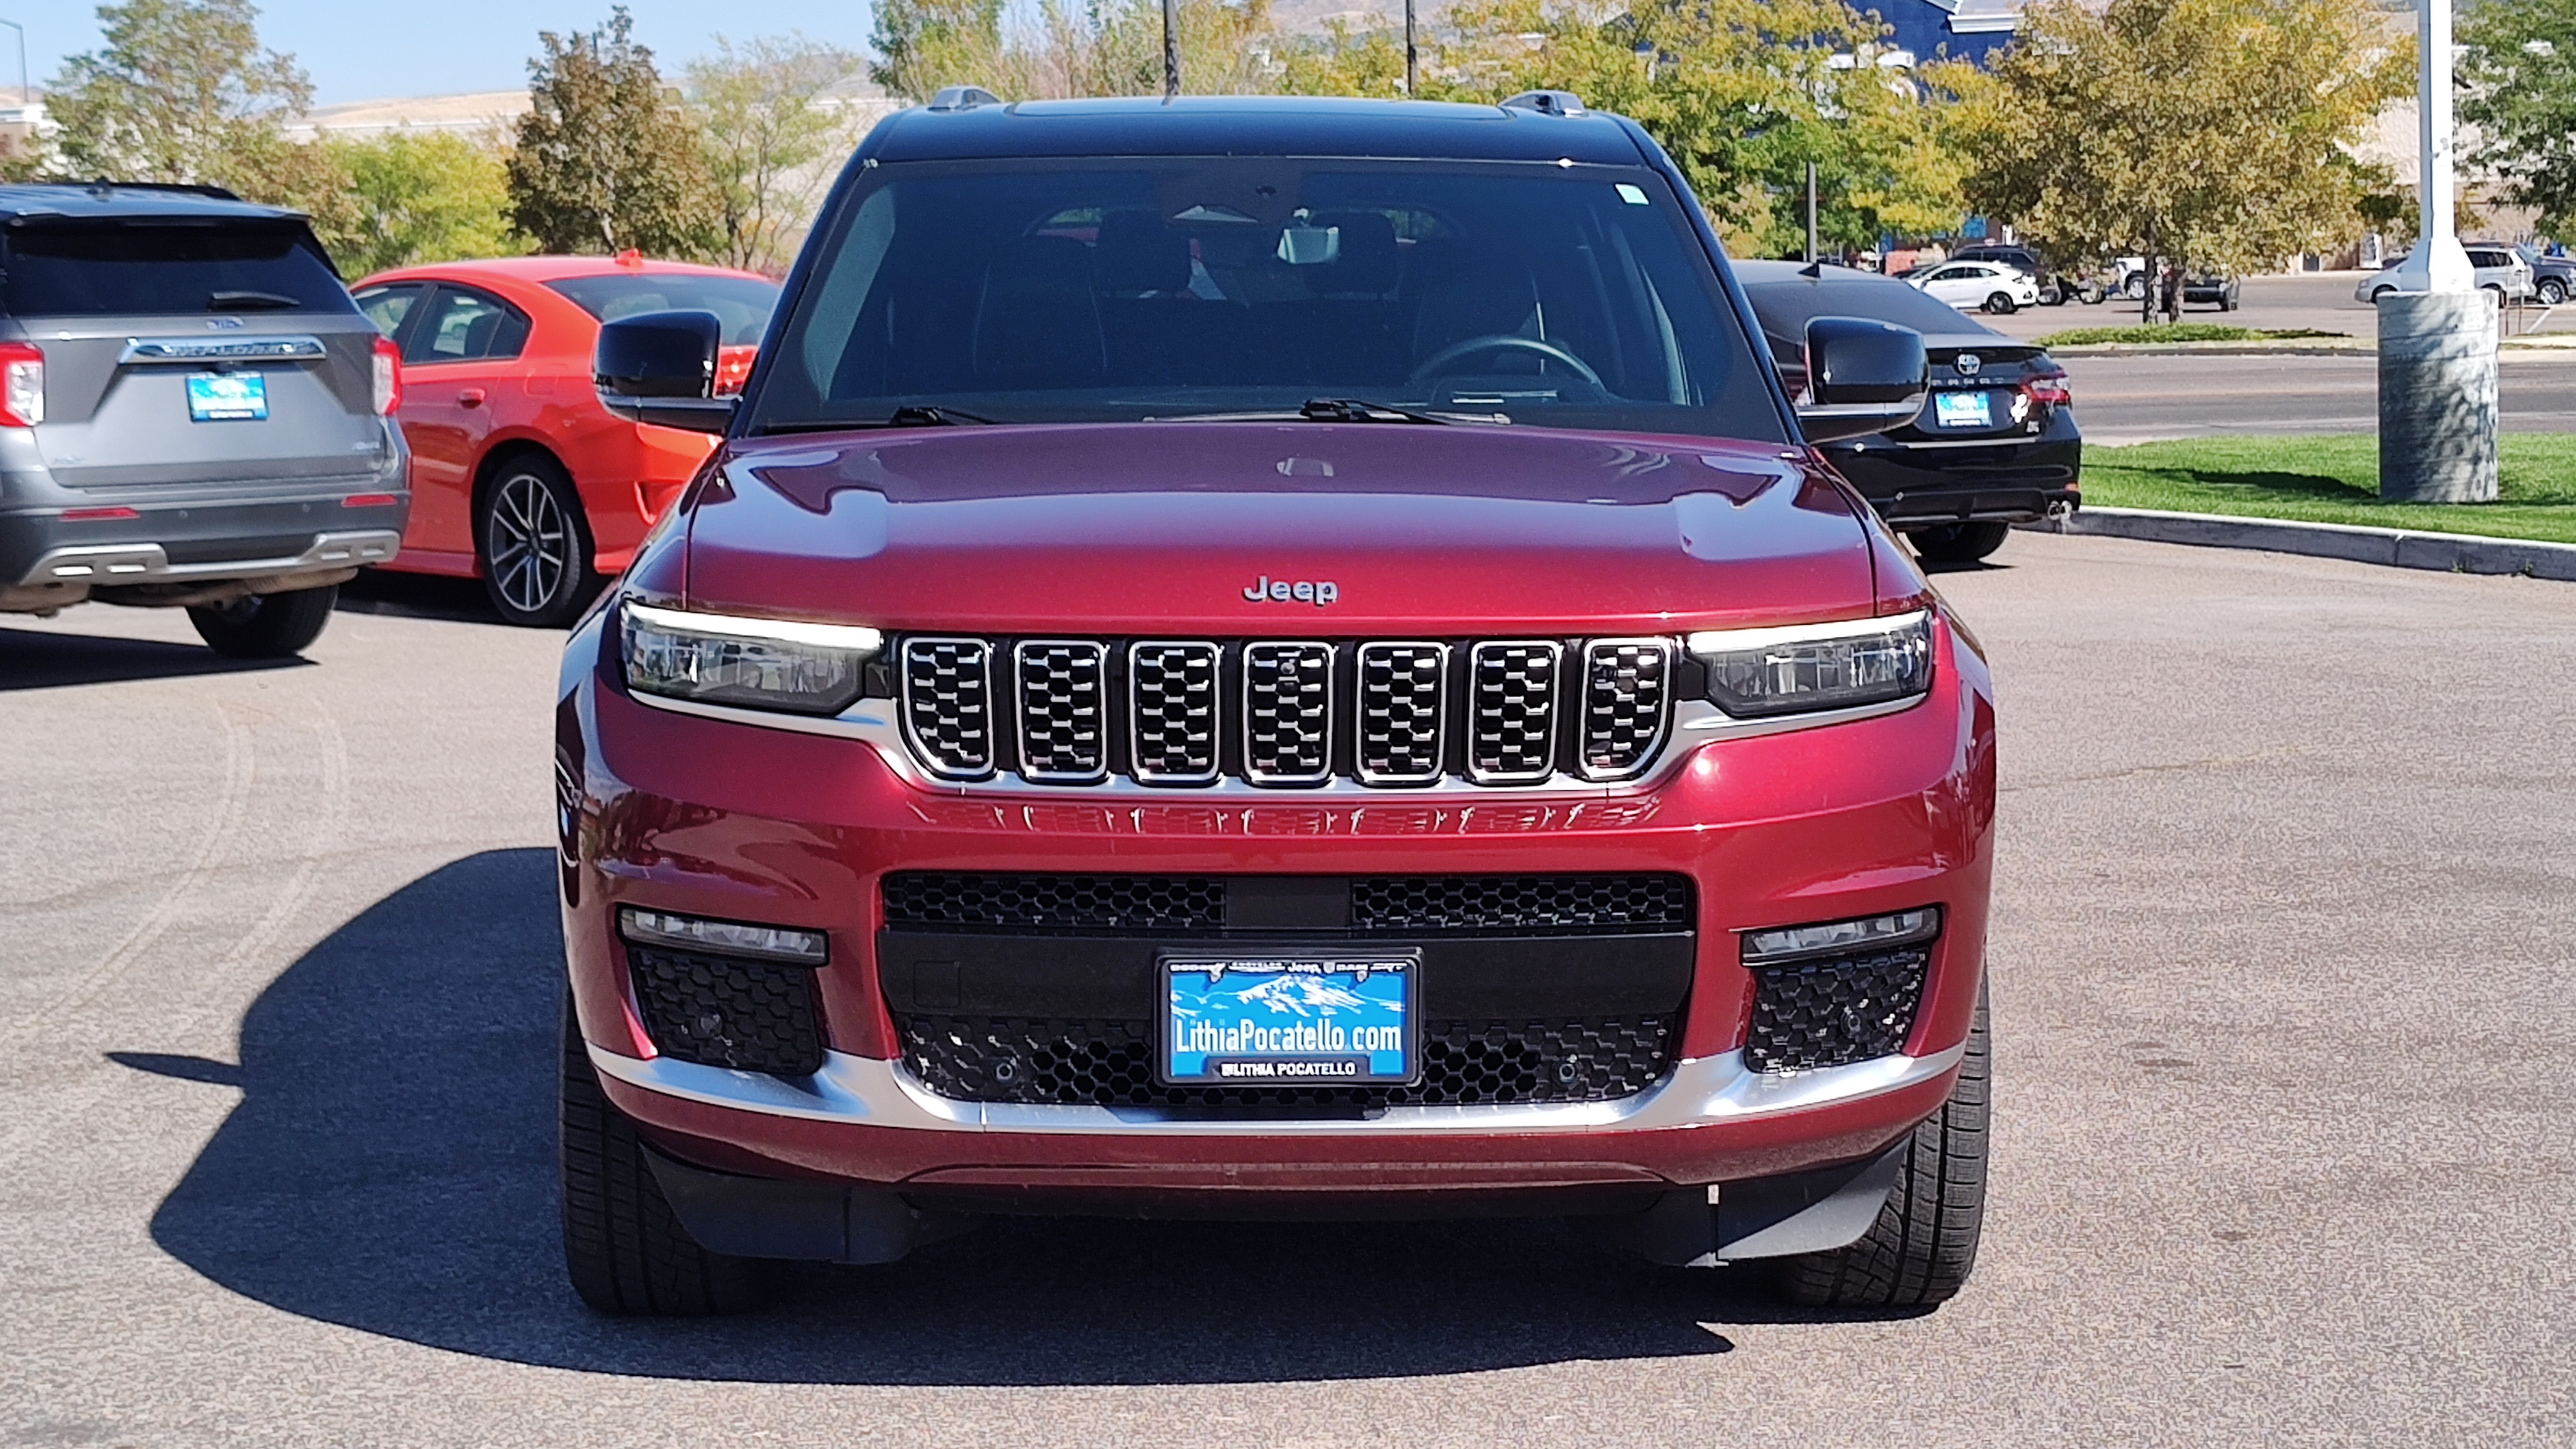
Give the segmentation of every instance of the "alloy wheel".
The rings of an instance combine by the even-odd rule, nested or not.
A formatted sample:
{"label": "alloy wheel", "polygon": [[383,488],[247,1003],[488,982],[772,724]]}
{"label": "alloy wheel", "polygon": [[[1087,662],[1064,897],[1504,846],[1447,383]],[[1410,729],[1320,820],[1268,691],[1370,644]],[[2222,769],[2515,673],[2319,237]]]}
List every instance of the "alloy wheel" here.
{"label": "alloy wheel", "polygon": [[559,591],[572,563],[572,536],[569,522],[545,480],[531,473],[514,473],[497,486],[490,504],[487,545],[493,587],[514,607],[529,614],[541,613]]}

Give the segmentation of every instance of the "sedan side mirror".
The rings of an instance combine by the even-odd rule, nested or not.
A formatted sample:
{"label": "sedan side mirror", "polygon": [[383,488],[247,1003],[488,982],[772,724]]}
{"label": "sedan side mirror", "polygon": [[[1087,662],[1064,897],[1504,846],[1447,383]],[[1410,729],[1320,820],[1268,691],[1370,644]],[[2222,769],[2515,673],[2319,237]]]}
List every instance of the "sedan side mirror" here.
{"label": "sedan side mirror", "polygon": [[1817,443],[1883,432],[1911,421],[1922,409],[1928,389],[1928,362],[1920,333],[1878,320],[1845,317],[1816,317],[1806,327],[1806,374],[1809,403],[1798,408],[1801,429],[1808,441]]}
{"label": "sedan side mirror", "polygon": [[720,434],[728,431],[738,400],[712,395],[723,328],[717,315],[704,311],[665,311],[630,316],[607,322],[600,329],[594,355],[594,380],[602,405],[613,415],[633,421],[686,430]]}

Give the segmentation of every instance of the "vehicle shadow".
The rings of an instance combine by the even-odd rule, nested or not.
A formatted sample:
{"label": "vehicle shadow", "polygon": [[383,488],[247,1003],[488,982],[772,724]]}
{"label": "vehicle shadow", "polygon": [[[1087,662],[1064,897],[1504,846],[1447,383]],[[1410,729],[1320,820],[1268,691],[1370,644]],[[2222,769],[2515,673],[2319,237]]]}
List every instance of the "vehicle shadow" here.
{"label": "vehicle shadow", "polygon": [[1716,1273],[1651,1269],[1568,1223],[1230,1224],[1005,1220],[884,1267],[786,1270],[781,1304],[746,1318],[666,1322],[607,1319],[583,1309],[564,1283],[557,1240],[552,1075],[562,974],[551,853],[533,848],[468,856],[415,881],[355,918],[281,975],[243,1017],[240,1067],[191,1057],[116,1053],[133,1070],[239,1087],[244,1098],[152,1220],[156,1243],[213,1281],[284,1311],[453,1351],[542,1366],[674,1378],[892,1385],[1082,1385],[1200,1383],[1422,1375],[1588,1359],[1727,1353],[1726,1324],[1796,1320]]}
{"label": "vehicle shadow", "polygon": [[368,567],[342,586],[336,606],[339,611],[496,624],[504,623],[478,580],[395,572]]}
{"label": "vehicle shadow", "polygon": [[0,628],[0,692],[66,687],[119,682],[308,667],[309,661],[299,658],[260,660],[229,658],[201,645],[37,630]]}

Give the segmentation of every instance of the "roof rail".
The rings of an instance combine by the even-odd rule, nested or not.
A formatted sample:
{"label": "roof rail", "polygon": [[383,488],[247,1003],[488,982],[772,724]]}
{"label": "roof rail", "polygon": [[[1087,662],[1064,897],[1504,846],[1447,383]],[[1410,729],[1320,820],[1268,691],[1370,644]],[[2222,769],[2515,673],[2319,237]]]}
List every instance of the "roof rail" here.
{"label": "roof rail", "polygon": [[241,198],[231,189],[210,184],[115,181],[102,177],[87,183],[86,189],[102,194],[112,190],[143,190],[197,195],[216,200],[237,201]]}
{"label": "roof rail", "polygon": [[928,103],[926,109],[935,112],[963,111],[987,105],[1003,105],[1002,98],[989,90],[978,86],[959,85],[940,88]]}
{"label": "roof rail", "polygon": [[1570,92],[1559,90],[1537,90],[1516,94],[1499,103],[1503,108],[1524,110],[1553,116],[1576,116],[1586,114],[1586,108],[1580,97]]}

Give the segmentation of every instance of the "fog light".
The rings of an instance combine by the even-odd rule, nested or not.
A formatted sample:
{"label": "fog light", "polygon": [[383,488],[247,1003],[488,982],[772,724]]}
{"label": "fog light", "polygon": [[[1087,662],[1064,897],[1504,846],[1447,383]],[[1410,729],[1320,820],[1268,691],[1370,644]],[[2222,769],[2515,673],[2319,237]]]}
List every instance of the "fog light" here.
{"label": "fog light", "polygon": [[1926,907],[1886,915],[1836,922],[1743,932],[1742,959],[1746,965],[1768,965],[1814,957],[1849,954],[1930,939],[1939,932],[1940,914],[1938,907]]}
{"label": "fog light", "polygon": [[827,939],[824,932],[699,918],[626,906],[619,909],[620,933],[632,941],[705,951],[711,953],[818,966],[827,960]]}

